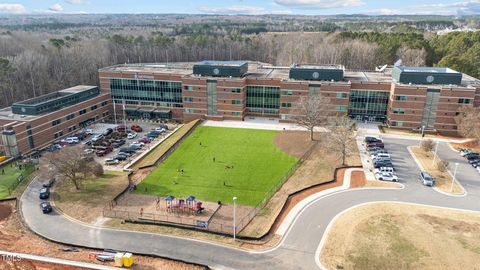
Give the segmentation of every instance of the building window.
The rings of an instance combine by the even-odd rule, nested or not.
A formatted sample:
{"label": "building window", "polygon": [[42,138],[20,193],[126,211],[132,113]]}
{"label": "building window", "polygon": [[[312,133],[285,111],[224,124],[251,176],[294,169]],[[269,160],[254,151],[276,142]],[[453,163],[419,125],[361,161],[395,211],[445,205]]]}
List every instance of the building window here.
{"label": "building window", "polygon": [[392,126],[397,127],[403,127],[403,122],[401,121],[393,121],[392,124]]}
{"label": "building window", "polygon": [[68,128],[68,131],[69,133],[76,130],[76,126],[72,126]]}
{"label": "building window", "polygon": [[239,88],[234,88],[230,91],[232,91],[232,93],[241,93],[241,89]]}
{"label": "building window", "polygon": [[59,119],[52,121],[52,126],[55,126],[60,124],[61,122],[61,120]]}
{"label": "building window", "polygon": [[241,100],[232,100],[232,104],[236,105],[240,105],[241,104]]}
{"label": "building window", "polygon": [[339,92],[341,93],[336,93],[336,98],[347,98],[347,93]]}
{"label": "building window", "polygon": [[73,114],[71,114],[67,115],[66,119],[69,120],[73,119],[75,116],[74,112]]}
{"label": "building window", "polygon": [[86,109],[82,109],[84,110],[79,111],[79,115],[82,115],[86,113]]}
{"label": "building window", "polygon": [[407,101],[408,100],[407,96],[395,96],[395,100],[400,101]]}
{"label": "building window", "polygon": [[287,96],[292,96],[293,95],[293,91],[291,90],[283,90],[282,93],[282,95]]}
{"label": "building window", "polygon": [[191,108],[185,108],[185,113],[195,113],[195,110]]}
{"label": "building window", "polygon": [[186,102],[193,102],[193,98],[191,97],[185,97],[184,100]]}
{"label": "building window", "polygon": [[403,114],[405,113],[405,109],[401,108],[394,108],[393,111],[394,114]]}
{"label": "building window", "polygon": [[282,103],[282,108],[291,108],[292,106],[292,104],[290,103]]}
{"label": "building window", "polygon": [[54,137],[55,139],[59,138],[63,136],[63,131],[61,131],[56,133],[55,132]]}
{"label": "building window", "polygon": [[185,86],[184,89],[189,91],[193,91],[193,86]]}
{"label": "building window", "polygon": [[347,106],[343,105],[337,105],[336,108],[337,111],[347,111]]}
{"label": "building window", "polygon": [[459,98],[458,103],[461,104],[470,104],[471,100],[472,99]]}
{"label": "building window", "polygon": [[97,109],[97,105],[94,105],[89,108],[92,110],[92,111]]}
{"label": "building window", "polygon": [[280,114],[280,118],[283,120],[288,120],[290,118],[289,115],[285,114]]}
{"label": "building window", "polygon": [[102,107],[107,105],[108,103],[108,101],[105,101],[101,103],[101,105]]}
{"label": "building window", "polygon": [[232,112],[232,115],[235,116],[241,116],[241,112]]}

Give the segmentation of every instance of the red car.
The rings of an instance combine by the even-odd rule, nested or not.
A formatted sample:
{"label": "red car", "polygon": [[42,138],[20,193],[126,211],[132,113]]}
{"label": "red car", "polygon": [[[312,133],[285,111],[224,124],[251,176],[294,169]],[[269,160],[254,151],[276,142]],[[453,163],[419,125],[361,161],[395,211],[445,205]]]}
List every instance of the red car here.
{"label": "red car", "polygon": [[117,126],[116,129],[117,132],[121,132],[121,133],[125,132],[128,128],[128,127],[124,125],[119,125],[121,126]]}
{"label": "red car", "polygon": [[151,142],[152,141],[148,138],[142,138],[142,139],[138,141],[141,143],[147,144]]}
{"label": "red car", "polygon": [[106,155],[107,154],[106,151],[102,150],[98,151],[96,153],[97,158],[98,157],[102,157]]}
{"label": "red car", "polygon": [[132,125],[131,127],[131,131],[132,130],[136,132],[141,132],[144,130],[138,125]]}

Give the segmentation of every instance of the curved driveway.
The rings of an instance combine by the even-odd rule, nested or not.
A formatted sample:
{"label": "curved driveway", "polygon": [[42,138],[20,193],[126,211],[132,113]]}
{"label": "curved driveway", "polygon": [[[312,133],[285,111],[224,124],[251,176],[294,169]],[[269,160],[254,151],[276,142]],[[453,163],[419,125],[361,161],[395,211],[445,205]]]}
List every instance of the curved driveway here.
{"label": "curved driveway", "polygon": [[39,208],[38,191],[42,185],[35,180],[30,184],[21,198],[21,210],[26,224],[36,233],[51,240],[68,244],[93,248],[104,249],[127,250],[131,252],[163,257],[210,266],[215,269],[316,269],[315,253],[328,225],[333,218],[344,210],[359,204],[378,201],[399,201],[479,211],[480,180],[478,173],[444,143],[439,147],[439,156],[452,162],[462,162],[457,173],[457,178],[469,193],[464,197],[452,197],[441,194],[430,188],[422,186],[418,178],[419,170],[407,150],[407,146],[417,144],[418,141],[398,139],[392,139],[385,137],[384,142],[391,155],[401,182],[405,183],[405,189],[355,189],[334,193],[321,198],[306,206],[289,229],[278,246],[272,249],[260,252],[248,251],[207,242],[163,235],[117,230],[92,226],[80,223],[59,214],[43,215]]}

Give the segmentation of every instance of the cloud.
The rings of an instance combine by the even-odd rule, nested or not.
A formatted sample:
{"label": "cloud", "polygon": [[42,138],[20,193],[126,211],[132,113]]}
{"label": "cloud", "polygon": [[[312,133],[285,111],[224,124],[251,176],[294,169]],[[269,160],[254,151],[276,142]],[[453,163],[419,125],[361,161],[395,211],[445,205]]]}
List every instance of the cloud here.
{"label": "cloud", "polygon": [[26,9],[25,8],[22,4],[8,3],[0,3],[0,13],[4,13],[2,12],[9,13],[21,13],[25,12]]}
{"label": "cloud", "polygon": [[237,15],[240,14],[256,15],[257,14],[264,14],[266,13],[265,9],[261,7],[251,6],[227,6],[225,7],[201,7],[198,9],[202,12],[212,14]]}
{"label": "cloud", "polygon": [[413,6],[412,8],[418,9],[420,13],[429,14],[434,14],[469,15],[480,14],[480,0],[471,0],[469,1],[463,1],[450,3],[446,3],[442,4],[442,3],[437,4],[421,5]]}
{"label": "cloud", "polygon": [[59,4],[58,3],[53,5],[49,8],[50,11],[57,12],[62,12],[64,11],[63,7]]}
{"label": "cloud", "polygon": [[366,4],[361,0],[273,0],[276,4],[289,7],[303,9],[328,9],[333,8],[348,7],[361,6]]}
{"label": "cloud", "polygon": [[65,0],[65,2],[72,4],[84,4],[85,2],[85,0]]}

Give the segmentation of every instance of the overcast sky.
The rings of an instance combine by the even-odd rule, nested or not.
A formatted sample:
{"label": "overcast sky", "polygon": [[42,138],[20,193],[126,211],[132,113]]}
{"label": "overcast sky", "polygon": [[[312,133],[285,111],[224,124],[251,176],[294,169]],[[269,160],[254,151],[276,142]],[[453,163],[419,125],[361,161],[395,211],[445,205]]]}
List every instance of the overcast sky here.
{"label": "overcast sky", "polygon": [[201,14],[291,14],[321,15],[338,14],[370,14],[374,15],[405,14],[436,14],[449,15],[480,14],[480,0],[468,0],[464,1],[452,0],[134,0],[60,0],[11,0],[7,2],[0,1],[0,13],[102,13],[178,13]]}

